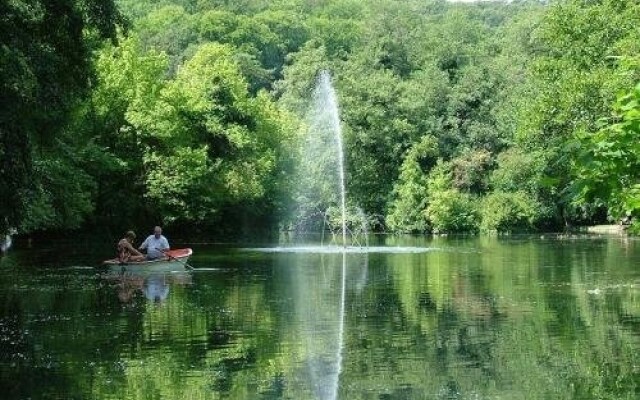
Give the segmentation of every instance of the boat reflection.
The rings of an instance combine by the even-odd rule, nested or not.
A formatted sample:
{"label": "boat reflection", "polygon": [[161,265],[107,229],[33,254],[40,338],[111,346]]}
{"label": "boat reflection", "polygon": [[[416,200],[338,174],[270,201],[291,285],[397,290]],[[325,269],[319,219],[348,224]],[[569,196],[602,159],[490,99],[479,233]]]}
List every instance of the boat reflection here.
{"label": "boat reflection", "polygon": [[142,297],[151,302],[156,303],[162,303],[167,299],[172,285],[188,285],[192,284],[192,276],[188,271],[180,272],[152,272],[110,271],[101,277],[113,287],[117,294],[118,299],[123,303],[129,303],[137,297]]}

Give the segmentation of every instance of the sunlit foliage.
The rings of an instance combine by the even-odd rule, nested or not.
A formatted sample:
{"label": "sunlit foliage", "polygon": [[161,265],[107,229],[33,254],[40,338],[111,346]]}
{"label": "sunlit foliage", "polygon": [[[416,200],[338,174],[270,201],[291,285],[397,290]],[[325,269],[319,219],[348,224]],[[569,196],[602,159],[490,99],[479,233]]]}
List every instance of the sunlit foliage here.
{"label": "sunlit foliage", "polygon": [[[339,98],[345,143],[349,202],[390,231],[476,230],[484,226],[478,210],[518,204],[526,209],[526,229],[556,229],[617,218],[635,208],[626,192],[611,190],[609,195],[586,195],[576,182],[590,179],[579,169],[590,142],[578,139],[604,129],[603,117],[615,128],[625,112],[617,103],[614,118],[609,114],[619,92],[629,93],[640,79],[637,70],[625,68],[623,60],[638,58],[640,8],[634,0],[563,0],[551,3],[532,1],[466,4],[439,1],[310,1],[126,0],[104,2],[63,0],[54,3],[14,1],[1,5],[0,83],[4,108],[0,113],[0,182],[2,186],[0,232],[13,227],[25,232],[106,224],[120,227],[150,221],[218,226],[224,221],[259,220],[251,227],[274,228],[293,207],[292,172],[299,163],[296,139],[303,128],[314,83],[320,70],[330,70]],[[430,192],[427,182],[440,158],[451,178],[447,187]],[[524,226],[512,211],[504,210],[502,229]],[[429,136],[429,162],[419,161],[417,151]],[[442,224],[433,222],[456,219],[452,212],[465,214],[461,221]]]}

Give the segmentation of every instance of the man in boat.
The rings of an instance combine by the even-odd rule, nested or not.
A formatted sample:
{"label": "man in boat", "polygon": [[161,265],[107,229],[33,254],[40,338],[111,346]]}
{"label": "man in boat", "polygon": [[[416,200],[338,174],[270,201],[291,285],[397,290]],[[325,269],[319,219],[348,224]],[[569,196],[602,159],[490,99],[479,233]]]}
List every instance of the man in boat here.
{"label": "man in boat", "polygon": [[159,225],[154,228],[154,234],[147,237],[138,249],[142,251],[146,249],[147,254],[146,255],[146,260],[154,260],[165,257],[164,253],[170,249],[169,243],[166,238],[162,234],[162,229]]}
{"label": "man in boat", "polygon": [[119,241],[117,246],[118,250],[118,258],[121,263],[132,262],[137,262],[145,260],[145,256],[132,246],[136,236],[133,231],[127,231],[124,238]]}

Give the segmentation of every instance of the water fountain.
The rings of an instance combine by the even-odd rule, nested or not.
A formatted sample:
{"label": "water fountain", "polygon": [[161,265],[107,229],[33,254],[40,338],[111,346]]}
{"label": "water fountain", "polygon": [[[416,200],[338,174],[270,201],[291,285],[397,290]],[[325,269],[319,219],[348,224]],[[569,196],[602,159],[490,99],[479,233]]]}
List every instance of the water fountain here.
{"label": "water fountain", "polygon": [[[336,173],[341,222],[341,249],[340,287],[338,315],[330,319],[338,323],[336,334],[337,342],[331,337],[320,338],[320,342],[330,343],[319,348],[313,343],[309,343],[310,353],[316,352],[315,357],[309,361],[309,368],[313,391],[316,397],[320,399],[334,400],[338,398],[339,378],[342,371],[342,357],[344,342],[344,331],[346,292],[346,263],[347,235],[346,198],[344,152],[337,97],[331,82],[331,77],[327,71],[320,71],[313,97],[313,103],[308,119],[310,123],[310,129],[305,150],[316,152],[325,153],[324,161],[329,170],[324,172],[323,176],[331,176],[331,166]],[[321,212],[323,220],[323,239],[327,218],[327,212]],[[303,162],[315,162],[313,156],[307,154]],[[320,325],[324,323],[312,319],[312,325]],[[319,149],[314,147],[318,143],[325,146]],[[314,166],[310,165],[308,170],[314,170]],[[320,247],[325,247],[323,242]],[[336,192],[332,191],[329,196]]]}
{"label": "water fountain", "polygon": [[[298,174],[294,179],[299,184],[294,196],[298,206],[296,213],[296,230],[304,233],[321,231],[322,237],[320,245],[288,245],[259,249],[254,248],[246,250],[266,252],[304,253],[419,253],[434,250],[426,247],[403,247],[369,246],[366,212],[358,207],[351,207],[348,213],[345,171],[345,158],[340,113],[336,92],[328,71],[321,71],[318,75],[310,106],[306,116],[307,128],[300,147]],[[325,234],[328,230],[333,238],[326,244]],[[339,222],[334,221],[335,214],[339,214]]]}
{"label": "water fountain", "polygon": [[[315,398],[333,400],[338,399],[339,379],[342,372],[345,325],[345,312],[347,289],[347,256],[351,253],[364,253],[364,266],[359,279],[355,279],[355,288],[359,293],[366,283],[368,267],[367,253],[383,252],[396,253],[415,253],[429,251],[433,248],[369,246],[367,220],[364,211],[356,207],[349,214],[357,222],[351,221],[348,225],[345,177],[344,149],[337,97],[328,71],[321,71],[318,76],[311,106],[307,115],[308,129],[301,147],[299,174],[296,178],[299,187],[295,197],[299,204],[298,211],[301,226],[311,220],[321,223],[309,224],[312,228],[321,229],[323,237],[320,245],[289,245],[266,248],[244,249],[250,251],[282,253],[302,253],[306,258],[319,256],[319,267],[326,272],[320,281],[308,279],[304,268],[299,268],[297,256],[288,258],[295,281],[297,317],[301,336],[306,338],[306,348],[304,352],[307,362],[308,379],[302,379],[309,384]],[[328,227],[333,238],[329,244],[324,243],[324,234]],[[317,306],[318,299],[322,299],[324,306],[322,310]],[[334,219],[339,210],[339,224]],[[355,264],[352,269],[356,273],[358,268]],[[338,233],[341,241],[334,240]]]}
{"label": "water fountain", "polygon": [[325,70],[320,73],[314,95],[313,123],[311,127],[317,130],[321,130],[325,127],[321,124],[328,124],[329,134],[332,135],[335,142],[337,153],[337,168],[340,196],[340,201],[342,236],[342,244],[345,249],[347,245],[346,208],[345,169],[344,160],[344,150],[342,136],[342,130],[339,116],[339,112],[336,93],[333,87],[329,73]]}

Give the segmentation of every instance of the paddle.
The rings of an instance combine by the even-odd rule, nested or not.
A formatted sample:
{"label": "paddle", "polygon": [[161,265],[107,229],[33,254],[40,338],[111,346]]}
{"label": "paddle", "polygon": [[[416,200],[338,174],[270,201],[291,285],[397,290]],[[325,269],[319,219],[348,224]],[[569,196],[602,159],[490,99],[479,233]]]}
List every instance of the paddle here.
{"label": "paddle", "polygon": [[186,262],[182,261],[177,258],[170,255],[167,250],[162,249],[158,248],[155,248],[156,250],[161,252],[165,254],[169,259],[172,259],[180,263],[190,270],[194,270],[194,267],[193,267]]}

